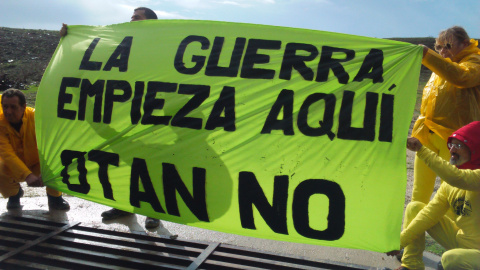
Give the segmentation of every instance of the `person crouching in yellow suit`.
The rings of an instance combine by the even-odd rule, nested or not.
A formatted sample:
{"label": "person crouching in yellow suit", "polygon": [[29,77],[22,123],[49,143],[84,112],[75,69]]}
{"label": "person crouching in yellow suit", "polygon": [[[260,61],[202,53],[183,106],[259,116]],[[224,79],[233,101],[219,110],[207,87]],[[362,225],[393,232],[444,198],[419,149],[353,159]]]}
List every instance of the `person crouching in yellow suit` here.
{"label": "person crouching in yellow suit", "polygon": [[[434,197],[428,204],[416,201],[410,202],[407,206],[405,214],[404,227],[400,237],[400,242],[404,250],[401,269],[424,269],[423,256],[425,245],[425,231],[448,251],[442,254],[441,264],[445,270],[480,269],[480,136],[480,121],[475,121],[454,132],[448,139],[447,145],[450,150],[450,164],[435,153],[421,144],[417,138],[408,138],[407,143],[407,149],[417,152],[417,156],[430,168],[444,180]],[[450,209],[454,214],[453,218],[446,214]],[[386,254],[395,255],[396,251]]]}
{"label": "person crouching in yellow suit", "polygon": [[[20,200],[24,193],[19,182],[26,182],[28,186],[37,187],[44,186],[40,174],[40,167],[39,158],[36,140],[35,125],[35,109],[26,106],[26,98],[22,91],[15,89],[10,89],[5,91],[0,97],[2,110],[0,110],[0,193],[6,198],[8,198],[7,209],[17,209],[21,207]],[[70,206],[62,197],[62,193],[53,189],[46,187],[49,209],[62,210],[69,210]]]}

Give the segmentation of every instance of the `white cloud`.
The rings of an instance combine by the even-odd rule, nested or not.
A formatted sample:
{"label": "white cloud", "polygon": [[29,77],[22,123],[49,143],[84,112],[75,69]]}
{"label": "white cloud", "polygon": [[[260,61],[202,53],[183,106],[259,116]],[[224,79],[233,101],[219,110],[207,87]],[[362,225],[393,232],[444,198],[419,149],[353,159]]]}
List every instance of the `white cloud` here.
{"label": "white cloud", "polygon": [[165,0],[165,2],[168,2],[181,7],[189,9],[199,9],[210,8],[211,6],[212,1],[210,0],[203,1],[199,0]]}
{"label": "white cloud", "polygon": [[242,4],[235,1],[218,1],[217,3],[221,4],[230,5],[239,6],[243,6]]}
{"label": "white cloud", "polygon": [[189,19],[188,17],[181,15],[177,13],[165,12],[167,11],[154,10],[157,15],[159,19]]}
{"label": "white cloud", "polygon": [[104,25],[131,21],[129,20],[135,8],[140,7],[148,7],[155,11],[159,19],[187,19],[187,17],[181,15],[176,12],[169,12],[164,10],[153,8],[159,5],[153,1],[147,0],[108,0],[104,1],[92,0],[81,0],[77,2],[81,9],[84,9],[91,17],[95,17],[95,20],[100,22],[101,25]]}
{"label": "white cloud", "polygon": [[217,0],[164,0],[164,1],[181,7],[187,9],[219,9],[222,7],[218,5],[227,6],[236,6],[244,8],[251,7],[263,4],[275,4],[275,0]]}

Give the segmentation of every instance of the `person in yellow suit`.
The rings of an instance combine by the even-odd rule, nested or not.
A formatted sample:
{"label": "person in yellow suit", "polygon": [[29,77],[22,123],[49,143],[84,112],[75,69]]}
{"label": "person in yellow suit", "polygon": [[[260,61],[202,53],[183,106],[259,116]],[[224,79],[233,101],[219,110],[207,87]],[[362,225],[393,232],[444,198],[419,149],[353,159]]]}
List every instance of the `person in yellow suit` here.
{"label": "person in yellow suit", "polygon": [[[35,109],[26,106],[26,98],[22,91],[15,89],[10,89],[5,91],[0,97],[2,110],[0,112],[0,193],[6,198],[8,198],[7,209],[17,209],[21,207],[20,200],[24,193],[19,182],[26,182],[28,186],[37,187],[44,186],[40,174],[40,167],[39,158],[36,140],[35,125]],[[61,210],[69,210],[70,206],[62,197],[60,192],[47,187],[48,204],[50,209]]]}
{"label": "person in yellow suit", "polygon": [[[423,256],[425,245],[425,231],[447,250],[442,256],[441,263],[444,269],[480,269],[480,121],[475,121],[454,132],[448,139],[447,145],[450,150],[450,164],[435,153],[421,144],[417,138],[408,138],[407,143],[407,149],[418,152],[416,156],[420,159],[444,180],[433,199],[427,204],[417,201],[413,201],[408,204],[406,210],[403,230],[400,237],[400,242],[404,250],[402,258],[402,266],[398,269],[424,269]],[[453,219],[446,215],[450,209],[455,215]],[[395,255],[396,250],[388,255]]]}
{"label": "person in yellow suit", "polygon": [[[424,46],[424,55],[421,63],[433,72],[423,91],[422,102],[419,116],[412,130],[412,137],[419,139],[422,144],[446,160],[449,158],[449,150],[445,143],[447,139],[454,131],[471,122],[480,120],[480,57],[478,45],[478,41],[469,38],[468,34],[462,27],[454,26],[441,32],[436,40],[435,49],[438,53]],[[414,165],[414,181],[412,195],[412,201],[418,201],[426,204],[430,199],[434,189],[435,180],[437,175],[417,156]]]}

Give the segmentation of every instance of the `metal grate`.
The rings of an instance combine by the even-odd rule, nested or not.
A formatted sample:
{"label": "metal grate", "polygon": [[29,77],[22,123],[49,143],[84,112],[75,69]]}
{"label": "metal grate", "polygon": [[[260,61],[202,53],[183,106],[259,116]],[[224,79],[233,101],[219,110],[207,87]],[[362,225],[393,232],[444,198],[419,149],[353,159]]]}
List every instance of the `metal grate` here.
{"label": "metal grate", "polygon": [[81,226],[79,223],[73,224],[65,224],[33,218],[5,215],[0,218],[0,269],[79,269],[83,270],[98,269],[265,269],[372,269],[354,265],[335,264],[324,262],[313,261],[295,257],[278,255],[219,243],[205,243],[170,239],[166,237],[112,231]]}

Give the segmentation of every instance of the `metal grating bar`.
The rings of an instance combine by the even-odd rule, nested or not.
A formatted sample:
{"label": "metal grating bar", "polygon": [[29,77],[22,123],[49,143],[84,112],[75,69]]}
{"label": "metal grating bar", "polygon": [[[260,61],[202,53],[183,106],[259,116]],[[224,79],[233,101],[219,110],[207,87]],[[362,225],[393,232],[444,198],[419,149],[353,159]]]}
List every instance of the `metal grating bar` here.
{"label": "metal grating bar", "polygon": [[6,270],[16,270],[20,269],[25,270],[38,270],[42,268],[36,268],[29,266],[25,265],[25,262],[21,261],[13,261],[12,263],[8,263],[4,262],[1,264],[1,269]]}
{"label": "metal grating bar", "polygon": [[[33,269],[49,269],[47,270],[56,269],[71,269],[86,270],[84,269],[93,270],[107,270],[112,269],[111,266],[106,266],[102,267],[98,265],[88,262],[86,264],[82,261],[74,260],[64,260],[66,261],[59,260],[54,256],[49,257],[33,256],[29,254],[32,253],[28,251],[18,255],[14,258],[16,259],[11,259],[6,262],[11,264],[15,263],[18,267],[14,269],[24,269],[24,267],[36,267]],[[4,262],[0,266],[4,269]]]}
{"label": "metal grating bar", "polygon": [[355,265],[324,261],[316,261],[303,257],[284,255],[225,244],[173,239],[163,236],[151,236],[143,234],[113,231],[80,226],[78,224],[70,225],[54,222],[39,218],[14,217],[6,215],[0,217],[0,269],[47,269],[51,270],[70,269],[119,269],[123,270],[132,269],[226,269],[250,269],[254,270],[271,269],[370,269],[377,269]]}
{"label": "metal grating bar", "polygon": [[185,246],[202,249],[202,250],[208,247],[208,244],[201,242],[197,242],[189,240],[187,241],[179,239],[172,240],[168,237],[159,235],[154,237],[148,235],[135,233],[130,233],[120,232],[102,229],[85,227],[80,225],[75,228],[75,230],[89,232],[106,235],[118,236],[123,238],[127,238],[137,240],[160,242],[173,245],[180,246]]}
{"label": "metal grating bar", "polygon": [[212,244],[211,244],[191,263],[187,269],[188,270],[196,270],[215,250],[219,245],[219,243],[214,243]]}
{"label": "metal grating bar", "polygon": [[[75,234],[68,232],[62,235],[62,237],[66,237],[74,239],[79,239],[84,240],[90,242],[107,244],[111,245],[118,246],[133,248],[137,248],[146,250],[166,252],[186,256],[197,257],[201,252],[201,250],[193,250],[184,246],[178,248],[163,246],[158,246],[151,243],[143,243],[127,241],[119,239],[102,238],[102,237],[87,235],[79,234]],[[53,239],[48,241],[54,241]]]}
{"label": "metal grating bar", "polygon": [[[292,265],[296,265],[297,269],[352,269],[352,270],[359,269],[369,269],[358,265],[327,262],[319,262],[299,257],[288,256],[249,249],[241,247],[223,244],[216,251],[215,255],[210,258],[212,260],[216,258],[220,261],[226,262],[233,261],[239,262],[243,259],[247,265],[254,266],[257,261],[251,258],[258,258],[260,262],[257,266],[260,266],[265,260],[275,262],[285,263],[285,266]],[[277,266],[274,268],[282,269],[282,266]]]}
{"label": "metal grating bar", "polygon": [[37,239],[26,244],[19,248],[1,256],[0,257],[0,262],[2,262],[7,259],[13,256],[42,242],[71,228],[81,223],[79,223],[79,222],[72,225],[64,225],[64,226],[53,231]]}
{"label": "metal grating bar", "polygon": [[[95,267],[99,269],[172,269],[167,265],[163,265],[157,262],[151,261],[143,261],[137,260],[124,256],[104,256],[101,254],[78,253],[71,250],[63,250],[59,251],[55,249],[37,246],[31,251],[35,253],[30,254],[30,250],[27,258],[27,254],[21,254],[16,258],[20,258],[20,256],[25,256],[29,261],[37,263],[38,262],[49,266],[62,267],[69,269],[91,269]],[[56,250],[58,252],[56,256],[51,256],[53,255]],[[67,267],[63,266],[65,265],[70,265]]]}
{"label": "metal grating bar", "polygon": [[135,269],[139,269],[140,267],[151,266],[149,269],[153,269],[153,265],[173,265],[169,268],[175,268],[175,265],[184,268],[190,264],[191,259],[186,257],[182,258],[173,256],[170,254],[162,254],[162,252],[154,253],[148,253],[141,251],[135,251],[125,250],[121,248],[110,248],[104,247],[100,249],[93,245],[73,243],[70,245],[62,245],[62,242],[53,242],[50,244],[43,244],[32,250],[39,253],[54,254],[61,254],[69,258],[73,258],[87,261],[95,261],[98,263],[104,263],[108,260],[110,265],[125,266],[125,261],[128,261]]}
{"label": "metal grating bar", "polygon": [[26,223],[33,223],[37,225],[42,225],[50,227],[62,227],[66,225],[67,225],[67,223],[63,223],[51,221],[43,219],[34,218],[22,216],[12,216],[8,215],[1,218],[6,218],[11,221],[16,221]]}

